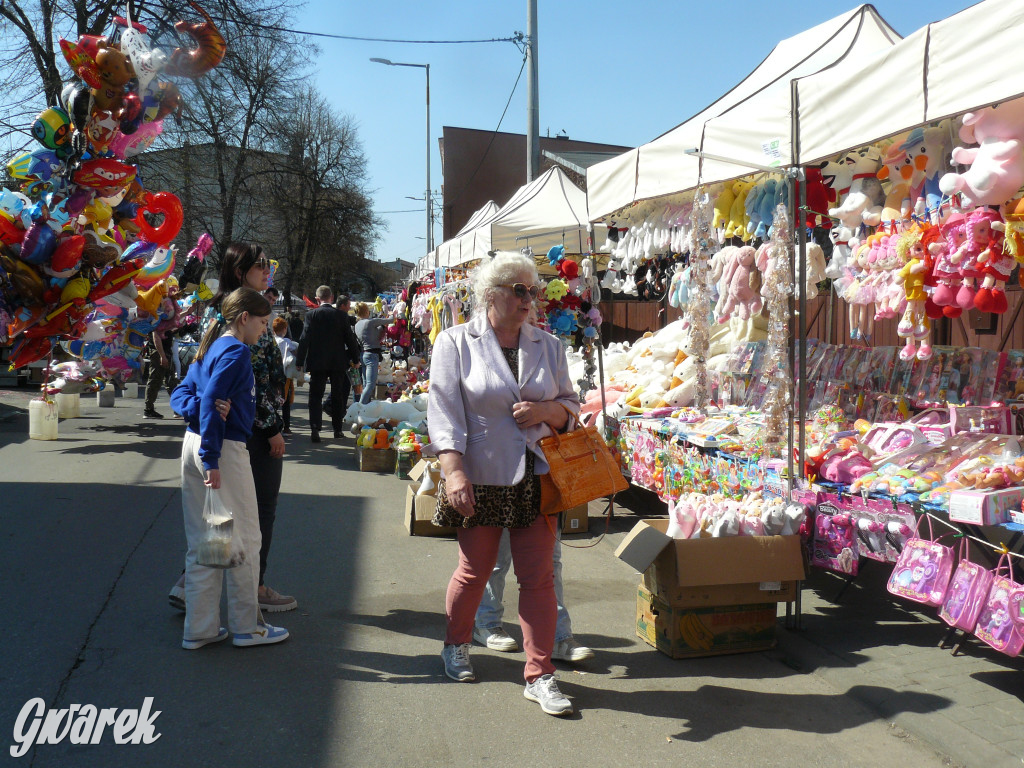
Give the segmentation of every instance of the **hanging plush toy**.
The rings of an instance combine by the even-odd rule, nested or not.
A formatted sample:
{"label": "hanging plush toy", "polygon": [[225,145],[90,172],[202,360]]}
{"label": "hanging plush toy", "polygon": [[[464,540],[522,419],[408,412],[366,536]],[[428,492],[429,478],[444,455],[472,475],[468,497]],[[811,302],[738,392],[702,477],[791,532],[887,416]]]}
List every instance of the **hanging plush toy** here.
{"label": "hanging plush toy", "polygon": [[[930,340],[930,323],[926,315],[925,308],[926,295],[924,289],[925,281],[932,268],[931,255],[922,242],[923,232],[919,227],[914,227],[901,237],[897,247],[906,255],[906,263],[897,274],[904,282],[904,288],[907,299],[907,309],[897,329],[898,335],[907,339],[906,344],[900,353],[901,360],[908,360],[915,356],[920,360],[928,360],[932,355]],[[920,341],[920,348],[915,347],[915,341]]]}
{"label": "hanging plush toy", "polygon": [[1004,252],[1003,239],[1005,224],[999,211],[990,209],[978,209],[971,213],[968,220],[969,230],[969,239],[974,239],[974,244],[979,250],[975,262],[984,277],[982,284],[974,298],[974,306],[981,311],[998,314],[1005,313],[1008,307],[1005,291],[1005,283],[1009,278],[1016,263],[1012,256]]}
{"label": "hanging plush toy", "polygon": [[728,287],[718,318],[718,323],[725,323],[734,313],[741,319],[746,320],[760,311],[763,305],[759,292],[760,286],[760,275],[755,264],[756,250],[750,246],[740,247],[722,277]]}
{"label": "hanging plush toy", "polygon": [[971,167],[962,174],[952,173],[943,175],[939,182],[940,189],[945,195],[960,194],[965,202],[976,206],[1001,205],[1018,191],[1024,182],[1024,97],[965,114],[959,134],[960,140],[967,144],[979,144],[976,148],[956,147],[952,153],[952,162]]}

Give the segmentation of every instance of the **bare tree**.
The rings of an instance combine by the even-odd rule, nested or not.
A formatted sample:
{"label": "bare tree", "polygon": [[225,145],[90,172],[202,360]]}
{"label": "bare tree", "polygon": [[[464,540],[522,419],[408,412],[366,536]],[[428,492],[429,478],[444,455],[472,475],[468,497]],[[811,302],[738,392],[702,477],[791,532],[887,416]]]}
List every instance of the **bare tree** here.
{"label": "bare tree", "polygon": [[287,114],[280,115],[272,133],[277,137],[277,151],[273,156],[273,172],[267,175],[265,185],[271,200],[277,201],[270,212],[278,225],[285,252],[281,254],[286,265],[285,291],[290,293],[298,281],[311,285],[321,282],[338,285],[341,273],[351,273],[371,251],[377,234],[386,224],[372,214],[372,205],[366,190],[366,162],[353,119],[339,113],[314,88],[306,87],[295,94]]}

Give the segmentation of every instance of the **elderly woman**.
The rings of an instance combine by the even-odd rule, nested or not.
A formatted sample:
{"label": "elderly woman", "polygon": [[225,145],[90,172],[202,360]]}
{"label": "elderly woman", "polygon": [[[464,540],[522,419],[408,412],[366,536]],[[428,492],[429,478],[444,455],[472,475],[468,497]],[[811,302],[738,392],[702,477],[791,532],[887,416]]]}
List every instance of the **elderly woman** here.
{"label": "elderly woman", "polygon": [[437,337],[433,349],[428,417],[432,442],[426,452],[438,455],[443,474],[434,523],[458,528],[459,562],[449,584],[446,598],[447,630],[442,656],[448,677],[467,682],[476,679],[468,655],[478,605],[495,564],[503,529],[509,529],[513,563],[520,585],[519,613],[527,658],[524,696],[552,715],[571,715],[573,706],[558,690],[551,658],[557,618],[553,576],[554,533],[540,514],[540,475],[549,471],[538,440],[566,427],[569,411],[578,412],[579,402],[571,386],[564,349],[556,338],[527,323],[540,288],[534,261],[519,255],[500,255],[475,270],[473,284],[476,308],[470,322],[446,330]]}

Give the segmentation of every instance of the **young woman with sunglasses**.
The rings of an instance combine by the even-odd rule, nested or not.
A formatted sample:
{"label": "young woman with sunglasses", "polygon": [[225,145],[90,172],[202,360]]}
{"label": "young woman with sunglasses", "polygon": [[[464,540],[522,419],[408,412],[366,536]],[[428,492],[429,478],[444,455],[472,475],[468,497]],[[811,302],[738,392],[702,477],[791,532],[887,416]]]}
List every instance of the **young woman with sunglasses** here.
{"label": "young woman with sunglasses", "polygon": [[[247,443],[256,489],[262,545],[260,552],[259,583],[259,606],[265,612],[291,611],[298,606],[295,597],[280,594],[266,585],[264,579],[272,539],[283,469],[285,442],[282,434],[283,422],[280,410],[283,405],[286,379],[281,353],[272,332],[268,329],[250,349],[256,385],[256,411],[252,434]],[[261,292],[267,290],[271,269],[270,261],[260,246],[254,243],[231,242],[227,247],[221,265],[218,290],[210,302],[206,322],[210,323],[219,311],[223,298],[237,288],[246,287]],[[171,591],[170,602],[180,608],[175,598],[184,588],[180,580]]]}

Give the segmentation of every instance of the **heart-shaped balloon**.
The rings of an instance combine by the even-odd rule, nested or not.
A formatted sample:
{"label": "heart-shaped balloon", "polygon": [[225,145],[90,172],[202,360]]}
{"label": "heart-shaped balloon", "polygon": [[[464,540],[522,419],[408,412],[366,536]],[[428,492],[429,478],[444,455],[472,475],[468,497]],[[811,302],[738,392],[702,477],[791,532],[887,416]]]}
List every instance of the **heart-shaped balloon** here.
{"label": "heart-shaped balloon", "polygon": [[[180,230],[183,222],[183,209],[180,201],[174,194],[167,192],[160,192],[147,195],[144,204],[140,206],[138,213],[134,221],[139,227],[141,237],[150,242],[164,247],[168,246]],[[152,214],[163,214],[164,220],[157,226],[151,225],[145,218],[146,211]]]}

